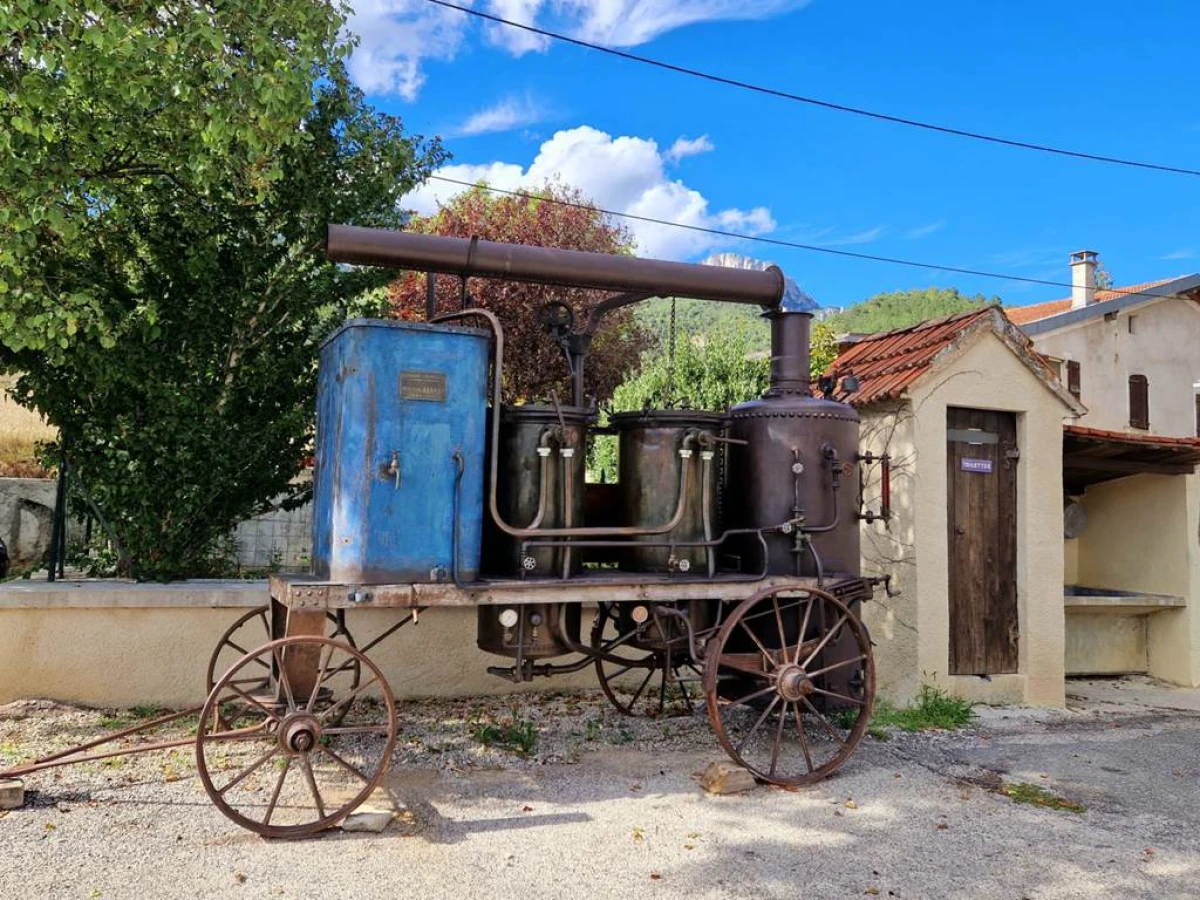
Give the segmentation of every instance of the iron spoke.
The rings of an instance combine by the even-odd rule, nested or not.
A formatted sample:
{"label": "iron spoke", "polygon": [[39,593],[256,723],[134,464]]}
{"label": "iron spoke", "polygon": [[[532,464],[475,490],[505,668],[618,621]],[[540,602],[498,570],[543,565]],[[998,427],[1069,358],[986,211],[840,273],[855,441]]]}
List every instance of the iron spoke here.
{"label": "iron spoke", "polygon": [[319,687],[323,683],[328,665],[332,658],[335,648],[333,644],[328,645],[329,652],[324,658],[320,666],[318,676],[307,702],[305,712],[311,713],[314,707],[315,702],[319,693]]}
{"label": "iron spoke", "polygon": [[787,717],[785,708],[780,711],[775,741],[769,771],[769,775],[773,776],[776,770],[781,747],[784,728]]}
{"label": "iron spoke", "polygon": [[736,748],[738,756],[740,757],[746,744],[780,701],[780,697],[777,695],[763,712],[747,734],[743,738]]}
{"label": "iron spoke", "polygon": [[313,772],[309,755],[306,753],[300,756],[301,763],[308,785],[316,803],[318,813],[320,818],[324,819],[326,815],[323,799],[317,786],[315,776]]}
{"label": "iron spoke", "polygon": [[775,615],[776,623],[778,628],[780,640],[780,648],[786,648],[787,644],[786,634],[783,621],[782,613],[780,609],[777,594],[771,597]]}
{"label": "iron spoke", "polygon": [[221,742],[226,741],[238,741],[260,739],[270,739],[274,736],[265,730],[261,724],[248,728],[213,732],[205,735],[204,740]]}
{"label": "iron spoke", "polygon": [[793,708],[801,742],[803,752],[809,773],[814,769],[805,727],[804,728],[799,704],[793,701],[791,704]]}
{"label": "iron spoke", "polygon": [[836,624],[828,631],[818,644],[801,665],[806,669],[809,664],[841,629],[848,619],[848,614],[843,614],[838,620]]}
{"label": "iron spoke", "polygon": [[740,698],[732,700],[722,699],[726,705],[739,705],[744,704],[752,700],[771,692],[776,691],[776,685],[772,684],[767,687]]}
{"label": "iron spoke", "polygon": [[360,693],[373,685],[380,680],[378,676],[373,676],[369,681],[353,689],[346,697],[332,705],[318,716],[318,720],[323,723],[334,711],[350,702]]}
{"label": "iron spoke", "polygon": [[[227,638],[225,644],[239,653],[240,656],[245,656],[251,652],[242,647],[231,639]],[[255,663],[269,670],[270,666],[259,657],[257,655],[253,660]]]}
{"label": "iron spoke", "polygon": [[805,696],[800,699],[804,704],[817,718],[838,744],[844,749],[847,747],[846,743],[828,721]]}
{"label": "iron spoke", "polygon": [[633,709],[637,701],[648,684],[656,670],[655,668],[651,668],[647,673],[646,677],[641,684],[628,705],[629,710]]}
{"label": "iron spoke", "polygon": [[835,692],[819,688],[814,687],[813,690],[818,693],[862,707],[865,706],[865,701]]}
{"label": "iron spoke", "polygon": [[273,746],[269,751],[243,771],[229,783],[217,791],[218,795],[222,796],[256,771],[277,754],[279,749],[277,746]]}
{"label": "iron spoke", "polygon": [[371,725],[363,725],[326,728],[322,729],[322,735],[328,735],[372,734],[387,733],[390,729],[390,723],[378,723]]}
{"label": "iron spoke", "polygon": [[761,641],[745,623],[745,617],[737,622],[741,628],[746,632],[760,649],[767,660],[774,661],[771,653]]}
{"label": "iron spoke", "polygon": [[257,707],[269,718],[275,718],[275,713],[264,705],[259,701],[236,686],[231,682],[226,682],[225,686],[231,689],[251,705]]}
{"label": "iron spoke", "polygon": [[824,667],[821,669],[805,673],[811,679],[839,668],[865,661],[868,657],[864,654],[851,659],[843,660]]}
{"label": "iron spoke", "polygon": [[284,765],[271,798],[262,824],[265,826],[269,825],[270,820],[273,814],[280,795],[282,790],[283,785],[291,765],[291,756],[284,756]]}
{"label": "iron spoke", "polygon": [[799,664],[799,658],[805,639],[813,605],[817,597],[810,594],[797,640],[796,652],[792,663]]}
{"label": "iron spoke", "polygon": [[278,648],[272,648],[272,654],[278,667],[280,683],[284,690],[284,693],[288,703],[288,709],[290,713],[298,710],[282,658]]}
{"label": "iron spoke", "polygon": [[344,759],[328,747],[322,744],[318,744],[319,749],[327,755],[343,768],[360,779],[365,783],[370,784],[371,780],[356,767]]}

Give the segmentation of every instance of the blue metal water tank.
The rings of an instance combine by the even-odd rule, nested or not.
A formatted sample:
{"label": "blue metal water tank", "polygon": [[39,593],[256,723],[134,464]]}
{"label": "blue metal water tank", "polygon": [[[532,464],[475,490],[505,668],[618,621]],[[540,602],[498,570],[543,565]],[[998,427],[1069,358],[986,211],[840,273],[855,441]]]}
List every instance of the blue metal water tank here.
{"label": "blue metal water tank", "polygon": [[315,576],[337,582],[360,583],[430,582],[449,579],[453,573],[455,492],[459,499],[458,562],[460,577],[469,580],[478,577],[482,526],[489,333],[479,329],[388,320],[357,319],[347,322],[326,341],[320,353],[313,517],[313,567]]}

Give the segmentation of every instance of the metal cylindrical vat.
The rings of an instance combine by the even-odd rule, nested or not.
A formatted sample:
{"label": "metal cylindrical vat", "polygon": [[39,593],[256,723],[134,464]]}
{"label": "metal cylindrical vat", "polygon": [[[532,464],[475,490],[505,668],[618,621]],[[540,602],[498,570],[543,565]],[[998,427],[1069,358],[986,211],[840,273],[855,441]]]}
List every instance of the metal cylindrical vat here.
{"label": "metal cylindrical vat", "polygon": [[527,659],[543,659],[573,652],[564,640],[564,633],[569,640],[578,644],[580,634],[581,604],[580,603],[528,604],[508,606],[482,605],[477,608],[477,646],[485,652],[508,657],[522,656]]}
{"label": "metal cylindrical vat", "polygon": [[619,487],[622,524],[647,528],[664,525],[678,518],[678,524],[667,533],[634,537],[631,548],[623,552],[622,567],[634,572],[661,572],[674,571],[707,573],[714,554],[702,547],[667,547],[668,542],[695,542],[711,539],[715,530],[714,514],[717,506],[716,447],[710,436],[720,436],[724,423],[724,414],[690,410],[649,410],[614,414],[609,422],[619,435]]}
{"label": "metal cylindrical vat", "polygon": [[[692,635],[712,626],[716,618],[716,608],[719,601],[711,600],[692,600],[663,604],[625,602],[617,604],[616,631],[618,635],[635,634],[626,643],[631,647],[652,651],[663,651],[669,649],[675,654],[677,660],[685,659],[689,648],[689,623]],[[681,613],[687,620],[667,612],[663,608],[671,608]]]}
{"label": "metal cylindrical vat", "polygon": [[[585,482],[587,428],[596,418],[593,410],[575,407],[528,405],[503,407],[501,418],[496,488],[498,512],[511,527],[552,529],[583,526],[583,502]],[[521,552],[522,539],[512,537],[490,522],[487,542],[489,570],[505,575],[562,575],[570,551],[569,573],[581,571],[581,553],[565,547],[533,547]]]}
{"label": "metal cylindrical vat", "polygon": [[[724,495],[728,527],[771,527],[802,519],[808,534],[771,532],[766,535],[767,555],[765,566],[769,574],[816,575],[854,575],[860,571],[860,541],[857,514],[857,458],[859,442],[859,416],[851,406],[810,396],[808,384],[808,314],[772,312],[772,385],[763,398],[731,407],[729,438],[746,443],[731,443],[728,453],[729,466]],[[742,570],[756,571],[763,566],[761,544],[754,540],[739,542]]]}

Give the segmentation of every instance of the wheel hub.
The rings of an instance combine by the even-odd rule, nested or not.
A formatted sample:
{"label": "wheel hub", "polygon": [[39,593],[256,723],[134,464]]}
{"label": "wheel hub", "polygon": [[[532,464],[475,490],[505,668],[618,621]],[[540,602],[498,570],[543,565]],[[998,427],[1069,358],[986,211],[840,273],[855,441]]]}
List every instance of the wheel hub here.
{"label": "wheel hub", "polygon": [[815,689],[815,685],[802,666],[793,663],[787,665],[780,669],[777,678],[777,690],[784,699],[790,702],[797,702],[813,693]]}
{"label": "wheel hub", "polygon": [[306,753],[311,751],[316,745],[321,736],[321,725],[314,716],[303,714],[293,715],[283,722],[279,731],[281,747],[288,753]]}

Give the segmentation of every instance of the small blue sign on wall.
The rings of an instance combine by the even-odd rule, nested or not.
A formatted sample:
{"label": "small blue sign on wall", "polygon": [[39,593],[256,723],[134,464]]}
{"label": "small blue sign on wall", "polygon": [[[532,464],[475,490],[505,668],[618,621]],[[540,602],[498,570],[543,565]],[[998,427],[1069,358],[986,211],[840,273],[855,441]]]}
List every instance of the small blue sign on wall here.
{"label": "small blue sign on wall", "polygon": [[963,471],[976,473],[989,474],[993,473],[993,461],[989,459],[963,458],[961,461],[961,468]]}

